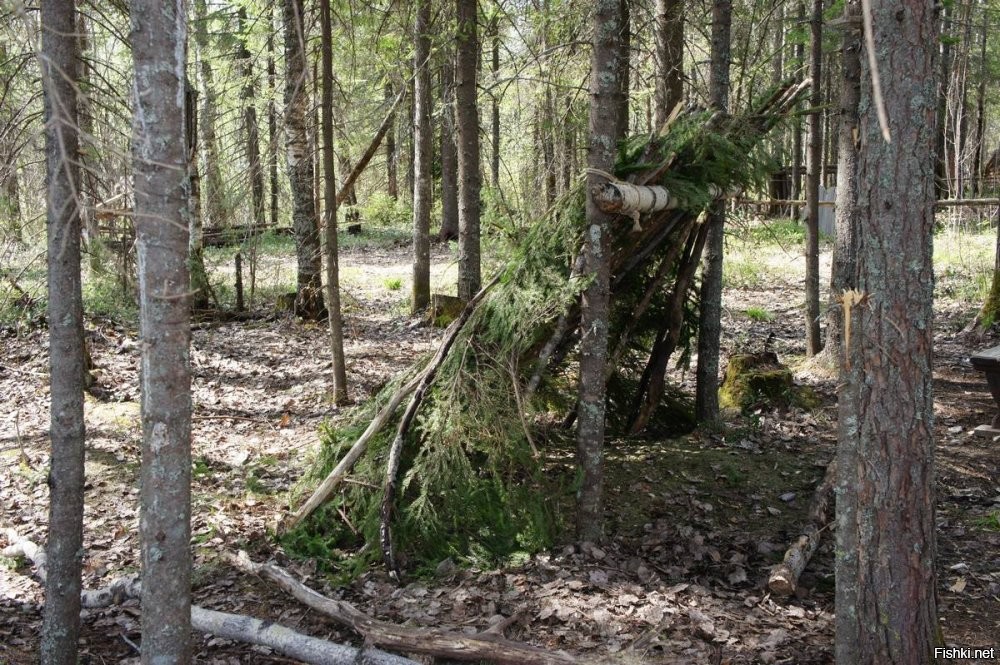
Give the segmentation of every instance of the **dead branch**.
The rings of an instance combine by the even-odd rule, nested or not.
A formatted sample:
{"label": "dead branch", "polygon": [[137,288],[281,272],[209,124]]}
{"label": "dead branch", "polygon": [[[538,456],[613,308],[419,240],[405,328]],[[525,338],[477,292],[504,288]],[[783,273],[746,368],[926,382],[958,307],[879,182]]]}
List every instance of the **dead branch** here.
{"label": "dead branch", "polygon": [[268,578],[305,605],[356,631],[369,643],[385,648],[414,653],[467,661],[484,660],[501,665],[586,665],[590,660],[513,641],[489,631],[471,635],[437,629],[397,625],[371,618],[347,602],[335,600],[322,595],[293,578],[287,571],[273,564],[260,564],[252,562],[244,551],[226,558],[235,566],[245,571]]}
{"label": "dead branch", "polygon": [[499,282],[501,275],[498,274],[468,302],[460,315],[451,325],[435,356],[422,373],[420,383],[400,421],[395,438],[390,448],[381,511],[380,537],[384,559],[389,571],[398,577],[399,572],[395,562],[391,533],[391,521],[394,505],[398,473],[400,465],[403,443],[411,424],[422,401],[433,381],[437,370],[445,360],[458,335],[478,305],[495,284]]}
{"label": "dead branch", "polygon": [[403,86],[394,101],[365,152],[345,179],[336,197],[336,205],[341,205],[348,197],[352,187],[374,156],[389,129],[392,125],[395,111],[405,96],[408,87]]}
{"label": "dead branch", "polygon": [[773,593],[786,596],[794,593],[798,580],[820,543],[823,532],[827,529],[829,508],[837,473],[835,460],[828,465],[824,478],[815,493],[809,513],[809,522],[801,534],[785,553],[782,563],[774,568],[768,580],[768,587]]}
{"label": "dead branch", "polygon": [[[366,648],[358,649],[303,634],[281,625],[247,616],[210,610],[196,606],[191,606],[192,630],[209,633],[240,642],[266,646],[283,655],[313,665],[351,665],[362,662],[374,665],[418,665],[416,661],[375,649]],[[81,607],[92,609],[109,607],[129,599],[139,599],[141,595],[141,583],[138,575],[118,579],[102,589],[81,591]],[[11,544],[1,550],[4,557],[22,557],[31,561],[35,568],[35,573],[41,582],[45,582],[47,559],[43,548],[20,536],[14,529],[6,529],[4,533]]]}

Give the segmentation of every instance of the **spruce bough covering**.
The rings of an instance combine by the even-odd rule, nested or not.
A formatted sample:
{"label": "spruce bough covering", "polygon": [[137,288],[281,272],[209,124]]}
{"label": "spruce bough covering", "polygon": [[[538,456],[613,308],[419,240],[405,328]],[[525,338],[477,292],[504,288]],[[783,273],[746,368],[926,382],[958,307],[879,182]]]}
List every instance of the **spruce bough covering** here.
{"label": "spruce bough covering", "polygon": [[[568,367],[578,336],[580,294],[587,285],[575,272],[585,229],[583,180],[509,245],[496,282],[460,328],[405,434],[398,491],[391,514],[392,545],[400,568],[433,565],[446,557],[488,561],[550,544],[557,525],[537,441],[545,428],[540,424],[574,411],[575,379]],[[665,186],[678,207],[643,216],[638,222],[621,216],[612,227],[612,303],[609,340],[609,422],[614,431],[637,432],[657,423],[669,358],[687,362],[689,341],[696,335],[694,275],[705,239],[700,214],[718,193],[759,188],[768,174],[767,157],[754,147],[806,91],[806,82],[782,84],[741,118],[699,111],[683,114],[660,136],[635,138],[622,146],[614,177],[634,183]],[[285,537],[286,545],[302,554],[322,559],[367,542],[356,562],[362,564],[378,558],[386,463],[397,428],[387,426],[377,433],[351,475],[355,481],[341,486],[336,496]],[[395,391],[426,368],[429,357],[419,360],[359,410],[351,425],[322,431],[323,448],[313,471],[320,480],[333,468]]]}

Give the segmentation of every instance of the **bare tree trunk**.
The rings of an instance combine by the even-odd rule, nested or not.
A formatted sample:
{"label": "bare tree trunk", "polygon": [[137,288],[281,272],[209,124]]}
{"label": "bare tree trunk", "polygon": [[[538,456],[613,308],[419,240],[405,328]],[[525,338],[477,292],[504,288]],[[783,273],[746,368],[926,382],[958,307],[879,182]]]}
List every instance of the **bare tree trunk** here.
{"label": "bare tree trunk", "polygon": [[617,134],[619,140],[628,136],[630,129],[630,104],[629,93],[630,89],[631,39],[631,31],[630,0],[619,0],[621,20],[621,43],[622,55],[617,62],[621,70],[618,74],[618,100],[619,108],[617,116],[620,127]]}
{"label": "bare tree trunk", "polygon": [[938,134],[936,138],[935,158],[936,198],[941,199],[946,198],[949,191],[946,141],[947,129],[947,104],[949,85],[949,65],[951,60],[950,15],[953,10],[950,3],[943,3],[939,42],[940,48],[938,88],[936,92],[937,105],[937,120]]}
{"label": "bare tree trunk", "polygon": [[229,213],[226,203],[226,195],[221,173],[221,166],[216,135],[215,123],[217,112],[217,104],[209,37],[207,7],[206,0],[194,0],[195,17],[194,38],[199,59],[203,105],[200,120],[201,139],[205,164],[205,208],[209,226],[219,227],[229,223]]}
{"label": "bare tree trunk", "polygon": [[[698,341],[698,356],[696,372],[696,418],[701,422],[713,422],[719,418],[718,377],[721,337],[722,283],[724,244],[725,210],[723,201],[716,201],[711,207],[708,215],[706,247],[703,266],[699,318]],[[715,0],[713,4],[711,37],[712,41],[710,86],[710,103],[713,108],[726,112],[728,105],[730,75],[732,0]]]}
{"label": "bare tree trunk", "polygon": [[[801,118],[796,115],[793,126],[791,184],[791,193],[792,199],[801,199],[802,189],[803,134],[803,124]],[[795,44],[794,49],[795,66],[801,68],[804,61],[804,45],[800,42]],[[797,25],[805,25],[805,0],[799,0],[796,19]]]}
{"label": "bare tree trunk", "polygon": [[[592,280],[582,296],[581,318],[579,403],[577,421],[577,462],[581,473],[577,499],[576,534],[581,541],[597,541],[603,537],[603,449],[605,425],[605,378],[607,354],[610,289],[610,225],[615,216],[601,212],[592,196],[586,199],[587,239],[584,248],[582,277]],[[588,167],[595,169],[588,174],[588,192],[605,181],[596,171],[611,172],[616,159],[616,149],[622,127],[620,117],[622,84],[619,78],[625,69],[621,63],[629,57],[623,48],[623,30],[626,26],[620,2],[599,2],[595,8],[590,105]]]}
{"label": "bare tree trunk", "polygon": [[186,81],[185,92],[185,131],[187,143],[187,161],[189,185],[189,229],[188,258],[193,309],[207,309],[209,305],[210,286],[203,258],[203,230],[202,211],[200,199],[200,180],[198,168],[198,111],[197,104],[198,96],[197,89]]}
{"label": "bare tree trunk", "polygon": [[243,85],[241,92],[241,101],[244,107],[244,132],[246,140],[246,153],[249,170],[253,226],[260,228],[266,226],[266,217],[264,183],[259,141],[259,127],[256,106],[256,88],[253,70],[252,55],[249,50],[245,33],[246,25],[246,10],[241,7],[238,11],[238,21],[240,38],[237,56],[239,60]]}
{"label": "bare tree trunk", "polygon": [[411,312],[416,313],[425,309],[430,301],[430,223],[432,183],[431,179],[432,143],[433,133],[430,120],[431,87],[429,62],[431,45],[430,34],[430,0],[419,0],[414,27],[415,55],[414,64],[416,68],[414,82],[414,153],[415,185],[413,195],[413,280],[411,298]]}
{"label": "bare tree trunk", "polygon": [[297,275],[296,314],[308,319],[319,319],[323,309],[321,274],[321,254],[313,187],[314,173],[307,126],[308,106],[304,21],[302,0],[284,0],[285,59],[286,63],[285,108],[286,159],[293,202],[293,226],[296,243]]}
{"label": "bare tree trunk", "polygon": [[480,193],[481,185],[479,132],[479,117],[477,103],[477,78],[476,73],[480,47],[478,38],[477,19],[478,0],[456,0],[457,37],[456,41],[457,57],[457,74],[456,97],[458,136],[459,230],[459,260],[458,297],[468,302],[481,288],[480,221],[481,207]]}
{"label": "bare tree trunk", "polygon": [[[860,242],[853,291],[844,295],[845,343],[849,353],[841,379],[838,455],[837,526],[837,622],[836,657],[838,664],[916,665],[935,662],[934,647],[941,645],[936,612],[934,482],[934,422],[932,389],[933,295],[932,237],[934,225],[934,151],[936,132],[937,23],[933,5],[919,0],[872,0],[872,38],[881,70],[881,87],[891,132],[891,143],[883,140],[868,84],[861,87],[858,214],[853,217]],[[871,81],[867,58],[862,57],[862,80]]]}
{"label": "bare tree trunk", "polygon": [[142,548],[142,663],[187,663],[191,661],[190,618],[190,509],[191,432],[189,288],[188,265],[189,205],[184,118],[186,16],[183,3],[164,4],[155,0],[133,0],[130,7],[136,88],[149,93],[136,95],[134,149],[135,213],[140,279],[141,370],[143,442],[140,529]]}
{"label": "bare tree trunk", "polygon": [[814,110],[808,116],[809,146],[807,158],[807,188],[806,195],[808,210],[806,225],[805,244],[806,274],[805,280],[806,332],[806,355],[812,357],[822,349],[819,315],[819,190],[822,167],[822,111],[818,109],[822,103],[822,40],[823,0],[813,0],[813,8],[810,22],[811,32],[810,74],[811,80],[810,104]]}
{"label": "bare tree trunk", "polygon": [[77,108],[81,186],[78,196],[82,226],[86,240],[86,250],[89,255],[91,271],[100,272],[103,268],[103,251],[98,222],[95,213],[95,204],[98,197],[96,172],[99,167],[99,158],[98,147],[94,138],[94,121],[91,102],[86,92],[92,90],[89,65],[87,59],[89,30],[85,13],[77,11],[76,22],[76,32],[78,40],[78,66],[77,79],[78,83]]}
{"label": "bare tree trunk", "polygon": [[454,94],[454,53],[449,49],[444,50],[441,74],[442,120],[440,138],[442,220],[439,239],[445,241],[457,239],[459,234],[458,177],[458,163],[457,146],[455,141],[456,129]]}
{"label": "bare tree trunk", "polygon": [[656,48],[655,110],[654,132],[662,127],[673,109],[683,98],[684,5],[682,0],[655,0],[655,44]]}
{"label": "bare tree trunk", "polygon": [[48,304],[51,419],[50,424],[51,453],[49,475],[49,553],[40,659],[44,665],[74,665],[77,661],[77,645],[80,629],[80,610],[84,485],[84,352],[80,252],[80,221],[77,197],[80,181],[76,159],[79,142],[77,119],[76,79],[78,62],[73,1],[44,0],[41,4],[42,42],[41,67],[44,89],[47,207]]}
{"label": "bare tree trunk", "polygon": [[[386,135],[386,143],[385,147],[387,174],[387,194],[394,200],[398,199],[398,163],[396,142],[395,117],[395,113],[393,113],[390,122],[391,123]],[[396,95],[393,91],[391,82],[386,82],[384,89],[384,94],[385,104],[388,106],[392,105]]]}
{"label": "bare tree trunk", "polygon": [[861,47],[861,0],[848,0],[845,5],[845,19],[842,49],[842,73],[840,83],[840,115],[836,204],[836,230],[833,252],[829,299],[826,319],[827,323],[826,344],[823,354],[829,359],[831,365],[839,368],[843,341],[843,309],[836,301],[851,284],[856,271],[857,240],[854,235],[855,227],[854,220],[857,215],[858,173],[858,108],[861,92],[861,64],[859,59]]}
{"label": "bare tree trunk", "polygon": [[322,36],[322,102],[321,106],[322,126],[324,189],[323,221],[325,232],[328,318],[333,374],[333,400],[336,405],[346,404],[348,398],[339,281],[339,268],[337,222],[337,185],[334,160],[333,91],[332,41],[330,0],[320,0],[320,16]]}
{"label": "bare tree trunk", "polygon": [[[501,136],[500,129],[500,107],[499,88],[495,88],[491,95],[491,188],[499,189]],[[495,84],[499,80],[501,39],[500,34],[500,13],[495,11],[489,23],[489,34],[491,45],[491,69],[492,79]]]}
{"label": "bare tree trunk", "polygon": [[[276,97],[277,93],[277,78],[274,54],[274,31],[271,10],[268,10],[267,56],[268,96],[268,151],[269,173],[269,223],[273,227],[278,225],[279,190],[278,163],[277,124]],[[251,295],[254,290],[253,280],[251,286]]]}
{"label": "bare tree trunk", "polygon": [[[986,125],[985,112],[986,85],[989,74],[987,66],[987,36],[991,31],[984,29],[981,34],[979,62],[980,60],[976,108],[976,126],[971,173],[973,179],[972,186],[973,197],[980,196],[982,189],[982,178],[983,158],[986,140],[985,129]],[[984,16],[984,21],[989,21],[988,16]]]}

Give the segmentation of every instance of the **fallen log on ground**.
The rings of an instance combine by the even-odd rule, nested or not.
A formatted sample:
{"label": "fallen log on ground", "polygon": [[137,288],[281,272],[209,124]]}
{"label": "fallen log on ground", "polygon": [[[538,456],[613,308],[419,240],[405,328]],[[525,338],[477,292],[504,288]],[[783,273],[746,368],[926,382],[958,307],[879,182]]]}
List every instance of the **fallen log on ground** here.
{"label": "fallen log on ground", "polygon": [[351,627],[369,643],[384,648],[436,657],[467,661],[486,661],[500,665],[587,665],[588,659],[509,640],[491,630],[472,635],[439,629],[397,625],[371,618],[347,602],[326,597],[296,580],[285,570],[277,565],[256,563],[250,560],[246,553],[241,551],[238,555],[230,555],[226,558],[237,568],[269,579],[304,604],[344,625]]}
{"label": "fallen log on ground", "polygon": [[[281,655],[297,659],[310,665],[354,665],[359,662],[374,665],[419,665],[416,661],[368,647],[360,649],[303,634],[276,623],[247,616],[211,610],[192,605],[191,610],[192,630],[208,633],[239,642],[269,647]],[[102,589],[81,591],[81,607],[88,609],[106,608],[128,600],[141,598],[141,583],[137,575],[117,579]],[[5,529],[5,534],[10,544],[0,551],[0,555],[12,558],[25,558],[33,563],[38,580],[45,584],[47,558],[43,548],[31,541],[22,537],[14,529]]]}
{"label": "fallen log on ground", "polygon": [[784,596],[792,595],[795,591],[800,577],[814,553],[818,549],[822,535],[828,528],[830,521],[829,515],[837,473],[835,460],[829,464],[823,479],[815,492],[809,513],[809,522],[795,542],[791,544],[785,554],[781,563],[772,570],[768,582],[768,588],[773,593]]}
{"label": "fallen log on ground", "polygon": [[[447,557],[475,551],[497,556],[544,547],[550,542],[554,521],[551,502],[543,501],[545,477],[529,428],[560,421],[575,405],[572,375],[567,376],[580,334],[581,295],[589,280],[577,268],[586,233],[586,184],[581,180],[539,219],[521,229],[501,262],[499,282],[476,308],[434,364],[438,366],[399,437],[399,413],[380,417],[394,386],[359,410],[356,420],[327,433],[312,475],[317,483],[329,478],[333,468],[351,466],[359,484],[326,486],[319,502],[332,502],[318,510],[315,497],[284,541],[288,547],[322,540],[331,549],[356,550],[363,540],[369,562],[379,555],[383,531],[391,527],[397,549],[410,557],[409,563],[434,564]],[[705,234],[700,215],[720,195],[763,188],[771,168],[758,158],[755,146],[804,93],[808,83],[783,84],[744,115],[733,118],[717,112],[691,112],[674,120],[664,135],[636,137],[625,144],[602,196],[623,212],[610,227],[611,309],[608,323],[609,345],[617,364],[608,375],[611,432],[628,433],[670,426],[673,415],[664,405],[670,361],[685,362],[697,327],[696,270],[701,260]],[[417,377],[432,362],[424,357],[404,373]],[[377,421],[379,430],[366,438],[362,456],[356,442]],[[360,538],[341,526],[347,520],[361,534]],[[384,516],[387,495],[395,510]],[[398,488],[384,479],[399,477]]]}

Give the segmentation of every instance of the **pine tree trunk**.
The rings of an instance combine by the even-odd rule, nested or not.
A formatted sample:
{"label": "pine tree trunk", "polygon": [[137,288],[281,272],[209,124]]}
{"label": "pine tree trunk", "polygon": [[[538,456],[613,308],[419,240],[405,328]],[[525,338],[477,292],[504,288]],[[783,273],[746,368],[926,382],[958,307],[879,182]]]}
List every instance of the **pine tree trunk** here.
{"label": "pine tree trunk", "polygon": [[458,133],[459,235],[458,297],[468,302],[481,288],[480,223],[481,206],[480,193],[481,185],[479,131],[479,117],[477,103],[477,79],[476,72],[480,49],[477,25],[477,0],[456,0],[457,37],[456,41],[457,57],[456,110]]}
{"label": "pine tree trunk", "polygon": [[454,95],[454,57],[450,49],[443,52],[441,75],[442,112],[440,140],[442,221],[438,238],[443,242],[457,239],[459,234],[458,189],[456,130]]}
{"label": "pine tree trunk", "polygon": [[[917,0],[872,0],[872,35],[880,69],[882,92],[891,132],[891,144],[882,138],[869,85],[861,85],[858,197],[855,233],[865,241],[859,243],[853,286],[862,297],[847,298],[844,308],[852,315],[844,338],[850,361],[841,377],[838,455],[836,659],[841,664],[917,665],[936,662],[933,652],[940,641],[936,614],[933,403],[932,389],[933,295],[932,237],[934,226],[934,149],[936,137],[936,18],[932,4]],[[861,81],[871,81],[867,57],[862,57]]]}
{"label": "pine tree trunk", "polygon": [[983,30],[980,42],[980,57],[979,78],[977,91],[976,112],[976,127],[971,172],[973,197],[980,196],[982,189],[982,179],[983,157],[986,140],[985,130],[986,124],[986,111],[985,107],[987,78],[990,76],[987,64],[987,36],[990,30]]}
{"label": "pine tree trunk", "polygon": [[822,40],[823,0],[813,0],[813,9],[810,22],[811,34],[810,76],[811,82],[810,104],[814,109],[808,116],[809,142],[807,160],[807,187],[806,196],[808,209],[806,223],[805,246],[806,272],[805,282],[806,356],[814,356],[821,350],[819,298],[819,190],[822,167],[822,111],[818,109],[822,103]]}
{"label": "pine tree trunk", "polygon": [[195,17],[194,38],[200,63],[200,71],[203,105],[199,120],[205,167],[205,208],[208,226],[218,227],[226,225],[230,222],[221,170],[221,166],[216,135],[215,122],[217,113],[217,104],[208,27],[207,5],[206,0],[194,0]]}
{"label": "pine tree trunk", "polygon": [[285,107],[286,158],[293,203],[293,227],[296,243],[297,275],[296,314],[308,319],[319,319],[323,309],[320,244],[314,195],[314,172],[307,125],[308,107],[306,58],[302,0],[284,0],[285,59],[286,63]]}
{"label": "pine tree trunk", "polygon": [[824,354],[833,366],[839,367],[843,351],[843,308],[836,302],[845,289],[850,288],[856,271],[856,244],[854,219],[857,215],[858,171],[858,146],[856,137],[858,129],[858,107],[861,91],[861,64],[859,59],[861,48],[861,34],[860,29],[861,13],[860,0],[848,0],[845,5],[845,23],[842,48],[842,73],[840,82],[837,189],[836,196],[836,229],[833,251],[830,290],[826,319],[827,327]]}
{"label": "pine tree trunk", "polygon": [[320,15],[322,38],[322,93],[321,116],[322,127],[324,191],[323,224],[325,231],[328,318],[333,376],[333,403],[340,405],[345,404],[348,400],[342,312],[340,299],[337,221],[337,183],[335,170],[333,108],[333,92],[332,37],[330,0],[320,0]]}
{"label": "pine tree trunk", "polygon": [[[577,461],[580,471],[580,483],[577,495],[576,534],[580,541],[599,541],[603,535],[603,449],[605,425],[605,376],[607,355],[610,282],[610,225],[615,217],[599,210],[592,196],[587,196],[586,209],[588,232],[584,249],[583,278],[592,280],[582,296],[581,318],[579,402],[577,420]],[[596,171],[612,172],[622,125],[620,121],[623,62],[628,60],[623,48],[623,31],[625,24],[621,3],[613,1],[598,3],[595,10],[592,61],[588,164],[593,171],[588,174],[588,192],[605,181]]]}
{"label": "pine tree trunk", "polygon": [[141,479],[142,663],[150,665],[158,663],[187,663],[191,661],[190,617],[190,513],[191,431],[189,284],[187,260],[189,236],[184,90],[186,18],[181,4],[164,4],[154,0],[133,0],[131,37],[137,89],[150,92],[136,97],[134,151],[135,213],[140,289],[141,365],[143,446]]}
{"label": "pine tree trunk", "polygon": [[655,0],[655,46],[656,68],[654,118],[654,131],[662,127],[673,109],[683,98],[684,5],[682,0]]}
{"label": "pine tree trunk", "polygon": [[430,119],[431,92],[430,71],[430,0],[419,0],[414,28],[415,53],[414,64],[416,68],[414,82],[414,153],[415,185],[413,195],[413,280],[411,298],[411,312],[416,313],[424,310],[430,301],[430,223],[432,186],[431,173],[433,131]]}
{"label": "pine tree trunk", "polygon": [[41,64],[44,92],[47,205],[48,303],[50,384],[50,435],[48,572],[40,654],[43,665],[75,665],[80,627],[80,607],[84,487],[84,352],[80,252],[80,219],[76,202],[80,180],[76,157],[79,143],[76,112],[77,41],[75,35],[74,2],[46,0],[41,3],[42,53]]}
{"label": "pine tree trunk", "polygon": [[[713,422],[719,418],[718,381],[721,333],[722,294],[725,212],[724,202],[718,201],[711,205],[707,221],[707,234],[701,290],[698,338],[698,358],[696,372],[696,417],[699,422]],[[731,44],[732,0],[716,0],[713,4],[711,37],[712,41],[710,87],[710,102],[713,108],[726,112],[728,108]]]}

